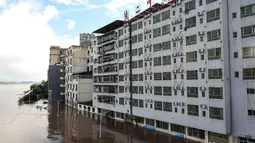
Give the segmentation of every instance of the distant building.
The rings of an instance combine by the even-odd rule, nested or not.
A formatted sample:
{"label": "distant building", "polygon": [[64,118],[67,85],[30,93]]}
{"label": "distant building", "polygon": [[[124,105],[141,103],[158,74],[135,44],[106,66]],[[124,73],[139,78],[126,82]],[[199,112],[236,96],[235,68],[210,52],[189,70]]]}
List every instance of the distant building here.
{"label": "distant building", "polygon": [[64,65],[65,63],[65,53],[66,49],[62,48],[59,47],[61,46],[51,46],[50,49],[49,64],[50,65],[60,64]]}
{"label": "distant building", "polygon": [[64,100],[65,90],[65,81],[64,76],[65,78],[65,71],[64,73],[65,66],[61,65],[49,65],[48,74],[48,100],[52,102],[58,101],[60,100]]}
{"label": "distant building", "polygon": [[96,38],[97,37],[93,34],[87,33],[80,33],[80,46],[90,46],[91,44],[91,40]]}
{"label": "distant building", "polygon": [[92,73],[90,74],[89,75],[90,69],[88,65],[89,61],[89,56],[90,46],[80,46],[72,45],[67,49],[66,66],[66,83],[65,81],[66,89],[65,100],[66,104],[76,107],[78,102],[86,102],[90,101],[86,99],[88,99],[92,100]]}
{"label": "distant building", "polygon": [[64,99],[65,87],[65,59],[66,55],[65,53],[66,49],[62,48],[59,47],[61,46],[51,46],[50,49],[49,61],[48,78],[48,99],[53,102],[58,100],[62,100]]}

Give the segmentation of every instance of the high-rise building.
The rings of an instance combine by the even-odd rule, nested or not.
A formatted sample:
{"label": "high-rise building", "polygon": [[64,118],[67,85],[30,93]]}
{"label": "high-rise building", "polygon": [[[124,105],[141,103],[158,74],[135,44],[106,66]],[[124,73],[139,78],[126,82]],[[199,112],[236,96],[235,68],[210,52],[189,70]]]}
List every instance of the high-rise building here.
{"label": "high-rise building", "polygon": [[67,49],[66,64],[66,91],[65,100],[66,104],[70,105],[71,106],[77,107],[77,104],[83,102],[87,102],[92,101],[92,72],[90,71],[88,66],[89,56],[88,57],[89,46],[80,46],[72,45]]}
{"label": "high-rise building", "polygon": [[95,35],[94,34],[86,33],[80,33],[80,37],[79,35],[80,39],[80,46],[90,46],[93,38],[94,39],[95,39]]}
{"label": "high-rise building", "polygon": [[48,78],[48,100],[52,102],[63,100],[64,100],[65,90],[65,50],[67,49],[61,48],[59,47],[61,46],[51,46],[50,49],[49,61]]}
{"label": "high-rise building", "polygon": [[[174,0],[168,4],[155,4],[130,20],[131,27],[118,20],[111,23],[93,32],[103,34],[97,37],[97,45],[93,49],[94,53],[93,78],[94,82],[93,105],[101,109],[113,112],[116,118],[125,119],[131,115],[135,117],[136,121],[140,124],[150,126],[158,130],[172,134],[182,133],[187,138],[203,142],[228,143],[228,142],[249,143],[255,142],[255,76],[255,19],[255,0],[249,0],[178,0]],[[131,40],[131,50],[132,62],[129,53],[130,48],[129,40]],[[132,67],[132,73],[128,68]],[[131,38],[129,30],[131,30]]]}

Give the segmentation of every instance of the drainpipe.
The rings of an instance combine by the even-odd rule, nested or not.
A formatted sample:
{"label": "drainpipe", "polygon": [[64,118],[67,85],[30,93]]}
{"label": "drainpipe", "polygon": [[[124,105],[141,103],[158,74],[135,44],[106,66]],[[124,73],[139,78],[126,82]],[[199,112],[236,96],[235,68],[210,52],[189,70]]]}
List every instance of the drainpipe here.
{"label": "drainpipe", "polygon": [[129,89],[130,93],[130,116],[132,122],[133,120],[133,110],[132,106],[133,108],[132,101],[133,100],[132,93],[132,40],[131,42],[132,38],[132,31],[131,27],[132,25],[130,20],[128,23],[129,27],[128,25],[129,29],[129,39],[130,37],[129,42],[129,65],[130,75],[129,73],[130,77],[129,75],[130,85]]}

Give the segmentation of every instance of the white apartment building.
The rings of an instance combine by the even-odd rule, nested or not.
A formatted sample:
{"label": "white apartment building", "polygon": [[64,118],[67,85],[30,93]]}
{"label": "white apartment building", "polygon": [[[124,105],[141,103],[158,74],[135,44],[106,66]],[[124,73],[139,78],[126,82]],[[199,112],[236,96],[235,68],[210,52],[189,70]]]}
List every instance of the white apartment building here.
{"label": "white apartment building", "polygon": [[132,43],[132,75],[130,75],[129,68],[129,27],[121,21],[115,21],[93,32],[103,34],[102,36],[98,36],[97,47],[92,49],[98,54],[94,55],[93,76],[94,79],[93,106],[113,112],[113,117],[125,119],[126,115],[130,115],[130,106],[129,77],[132,76],[132,93],[133,97],[132,104],[133,115],[140,124],[150,126],[158,130],[172,134],[184,134],[186,138],[202,142],[221,143],[235,142],[242,143],[255,143],[255,59],[255,0],[179,0],[170,4],[156,4],[133,18],[131,27],[132,35],[131,39]]}
{"label": "white apartment building", "polygon": [[85,47],[72,45],[67,49],[66,64],[66,92],[65,101],[67,105],[73,106],[77,107],[77,103],[91,101],[92,99],[92,74],[88,69],[88,47]]}

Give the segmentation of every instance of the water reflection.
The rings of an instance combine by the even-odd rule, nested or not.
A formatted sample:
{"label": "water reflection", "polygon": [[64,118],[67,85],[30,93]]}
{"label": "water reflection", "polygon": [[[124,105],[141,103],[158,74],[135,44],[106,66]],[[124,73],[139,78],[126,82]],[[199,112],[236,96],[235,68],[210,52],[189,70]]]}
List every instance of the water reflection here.
{"label": "water reflection", "polygon": [[57,117],[57,104],[49,105],[49,114],[48,121],[49,119],[48,130],[48,134],[47,138],[51,140],[51,142],[75,143],[79,142],[80,143],[97,143],[101,142],[106,143],[159,143],[157,142],[164,143],[168,142],[171,143],[193,143],[193,141],[185,140],[180,140],[172,136],[167,135],[160,132],[153,132],[149,131],[137,126],[123,123],[111,119],[103,118],[102,123],[102,137],[103,138],[99,139],[99,116],[86,112],[76,111],[78,110],[66,106],[60,103],[60,110],[59,117]]}

